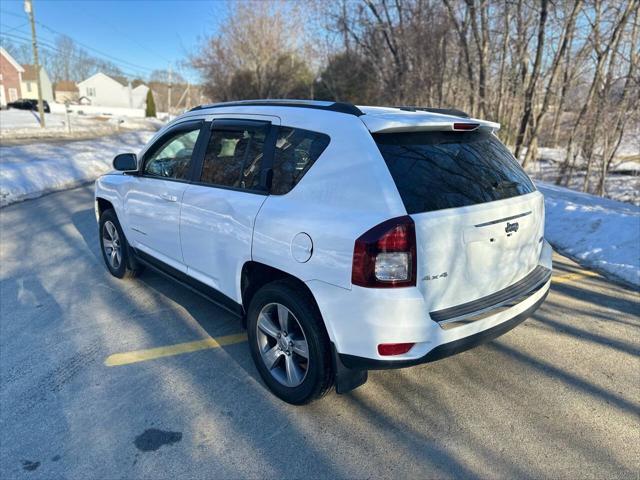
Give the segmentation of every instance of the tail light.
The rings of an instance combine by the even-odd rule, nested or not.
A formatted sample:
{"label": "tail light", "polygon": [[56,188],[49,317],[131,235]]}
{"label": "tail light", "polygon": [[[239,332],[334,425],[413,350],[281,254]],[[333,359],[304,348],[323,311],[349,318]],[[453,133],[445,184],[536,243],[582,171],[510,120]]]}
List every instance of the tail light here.
{"label": "tail light", "polygon": [[352,269],[352,283],[358,286],[370,288],[387,288],[416,286],[416,244],[415,225],[410,216],[403,216],[386,221],[372,228],[359,237],[355,242]]}

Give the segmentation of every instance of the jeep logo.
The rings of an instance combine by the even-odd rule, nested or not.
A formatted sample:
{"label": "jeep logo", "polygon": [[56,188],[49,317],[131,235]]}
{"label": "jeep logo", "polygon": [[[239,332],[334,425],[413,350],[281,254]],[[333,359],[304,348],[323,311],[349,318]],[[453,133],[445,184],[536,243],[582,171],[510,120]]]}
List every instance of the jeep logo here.
{"label": "jeep logo", "polygon": [[505,232],[508,233],[517,232],[519,227],[519,225],[517,222],[511,223],[507,222],[506,229],[505,227]]}

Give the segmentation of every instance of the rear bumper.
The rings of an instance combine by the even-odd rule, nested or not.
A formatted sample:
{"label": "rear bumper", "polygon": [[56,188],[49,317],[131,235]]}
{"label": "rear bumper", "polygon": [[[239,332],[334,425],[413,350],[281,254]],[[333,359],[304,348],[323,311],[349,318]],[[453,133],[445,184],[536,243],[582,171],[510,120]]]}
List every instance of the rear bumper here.
{"label": "rear bumper", "polygon": [[373,370],[402,368],[436,361],[465,351],[501,336],[529,318],[540,306],[548,296],[549,289],[547,284],[541,297],[525,311],[506,321],[495,326],[463,338],[438,345],[422,357],[405,360],[384,360],[362,357],[346,354],[338,354],[340,360],[345,367],[358,370]]}
{"label": "rear bumper", "polygon": [[[394,289],[368,289],[355,286],[348,290],[318,281],[306,282],[316,300],[339,360],[344,359],[344,365],[368,365],[360,368],[399,368],[435,360],[465,350],[508,331],[533,313],[543,301],[549,289],[552,249],[545,241],[536,270],[545,275],[541,277],[531,272],[526,281],[519,282],[504,290],[482,299],[450,309],[430,313],[423,296],[418,288],[413,287]],[[381,356],[377,350],[377,346],[385,343],[414,343],[414,347],[407,353],[395,356]],[[489,299],[492,306],[485,305],[484,301]],[[512,297],[519,293],[524,294],[516,299]]]}

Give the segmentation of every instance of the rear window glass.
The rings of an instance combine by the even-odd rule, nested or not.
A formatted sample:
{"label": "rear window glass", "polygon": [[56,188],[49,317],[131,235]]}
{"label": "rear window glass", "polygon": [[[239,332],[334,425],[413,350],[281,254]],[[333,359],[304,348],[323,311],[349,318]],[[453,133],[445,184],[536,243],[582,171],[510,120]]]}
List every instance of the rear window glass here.
{"label": "rear window glass", "polygon": [[271,194],[286,194],[295,186],[328,146],[330,139],[327,135],[307,130],[288,127],[280,127],[276,144],[273,166],[273,177]]}
{"label": "rear window glass", "polygon": [[374,138],[383,156],[409,214],[460,207],[504,199],[529,193],[535,190],[534,185],[509,151],[493,134],[481,132],[403,132],[374,134]]}

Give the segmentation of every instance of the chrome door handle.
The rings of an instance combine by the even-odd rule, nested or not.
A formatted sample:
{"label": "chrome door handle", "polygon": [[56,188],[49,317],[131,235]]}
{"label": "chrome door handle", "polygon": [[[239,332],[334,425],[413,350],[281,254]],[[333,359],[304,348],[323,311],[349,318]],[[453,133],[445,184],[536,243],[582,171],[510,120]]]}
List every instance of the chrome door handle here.
{"label": "chrome door handle", "polygon": [[163,193],[165,194],[161,194],[161,198],[167,201],[172,202],[177,202],[177,196],[168,194],[169,193]]}

